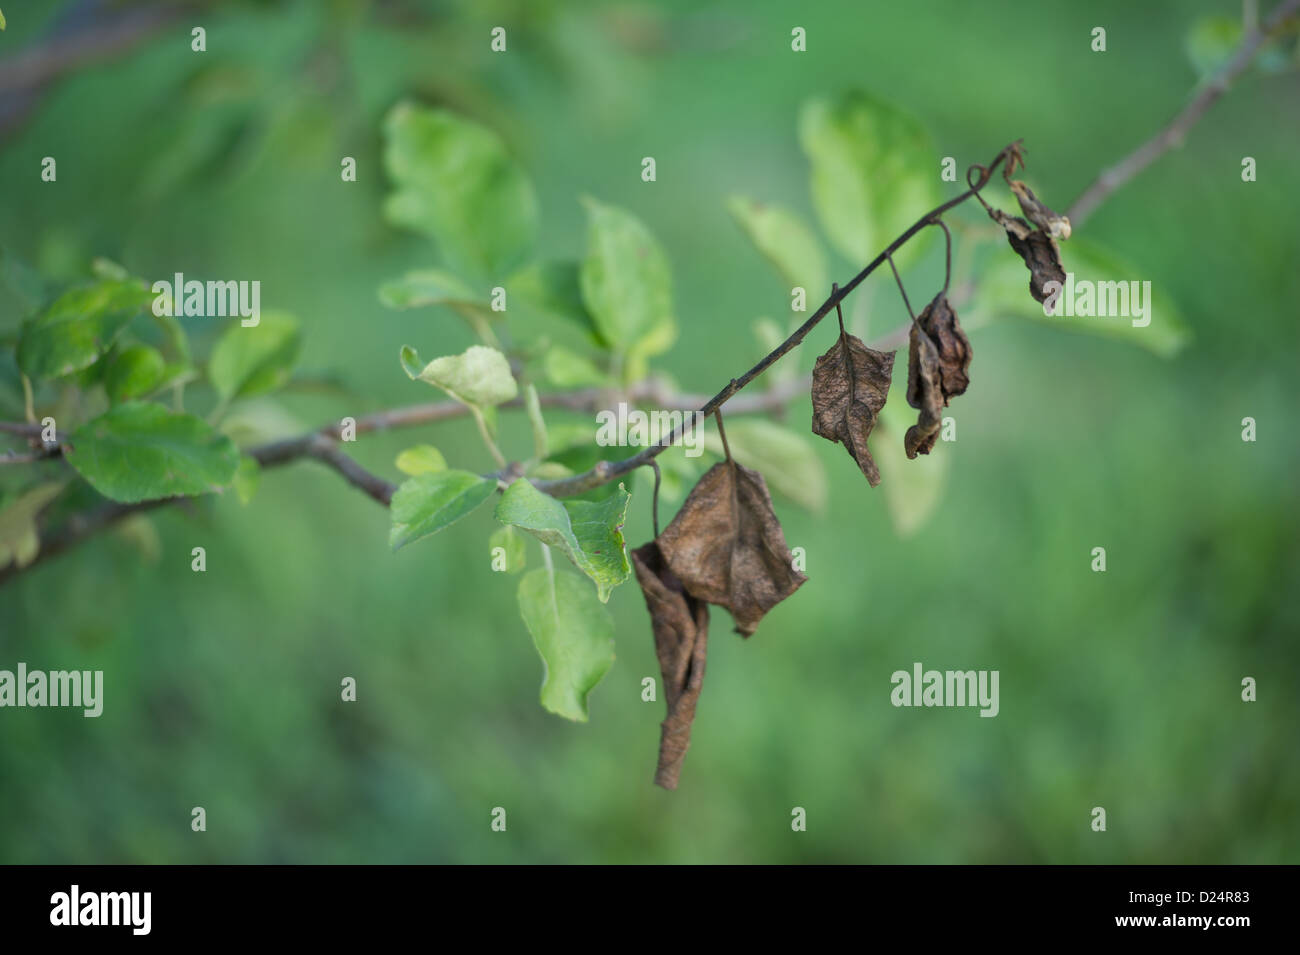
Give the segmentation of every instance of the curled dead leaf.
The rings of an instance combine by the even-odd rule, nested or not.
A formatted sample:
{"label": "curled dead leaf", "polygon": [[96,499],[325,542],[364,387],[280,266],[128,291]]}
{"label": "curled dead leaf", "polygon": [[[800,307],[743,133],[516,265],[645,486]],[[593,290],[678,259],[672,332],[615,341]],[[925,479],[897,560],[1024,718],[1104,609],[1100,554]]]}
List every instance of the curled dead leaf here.
{"label": "curled dead leaf", "polygon": [[891,380],[895,353],[872,350],[855,336],[842,332],[835,344],[817,359],[812,375],[812,429],[815,434],[843,444],[873,488],[880,483],[880,474],[867,446],[867,440],[885,403]]}
{"label": "curled dead leaf", "polygon": [[909,405],[920,410],[917,424],[910,427],[904,436],[904,445],[908,459],[914,459],[918,453],[928,454],[933,448],[942,424],[941,410],[944,404],[938,348],[933,340],[920,328],[919,320],[912,325],[909,347],[909,365],[907,395]]}
{"label": "curled dead leaf", "polygon": [[1044,287],[1047,282],[1054,281],[1064,285],[1066,274],[1060,259],[1060,250],[1055,238],[1041,229],[1033,228],[1025,219],[1007,214],[998,209],[990,209],[990,216],[1004,228],[1011,246],[1021,257],[1031,272],[1030,287],[1031,294],[1040,304],[1049,296]]}
{"label": "curled dead leaf", "polygon": [[1068,239],[1072,233],[1068,217],[1059,215],[1040,201],[1024,182],[1017,180],[1008,180],[1008,185],[1016,197],[1026,218],[1053,239]]}
{"label": "curled dead leaf", "polygon": [[762,475],[729,459],[713,466],[698,482],[671,523],[657,539],[668,566],[694,598],[728,608],[736,623],[736,631],[748,638],[766,613],[805,582],[807,577],[793,568],[793,558],[772,507],[770,495]]}
{"label": "curled dead leaf", "polygon": [[669,790],[676,789],[690,739],[691,729],[705,671],[709,612],[707,603],[691,596],[669,568],[657,542],[652,541],[630,552],[631,562],[651,616],[656,651],[662,676],[668,714],[661,725],[661,737],[655,783]]}

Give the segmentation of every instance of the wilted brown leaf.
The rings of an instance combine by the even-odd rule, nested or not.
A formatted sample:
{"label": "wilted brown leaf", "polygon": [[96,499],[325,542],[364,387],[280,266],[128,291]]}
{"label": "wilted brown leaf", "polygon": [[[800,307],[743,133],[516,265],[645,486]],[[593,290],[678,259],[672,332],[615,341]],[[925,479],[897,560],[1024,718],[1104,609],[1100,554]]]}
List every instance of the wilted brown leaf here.
{"label": "wilted brown leaf", "polygon": [[[1040,304],[1049,296],[1044,287],[1047,282],[1055,281],[1064,285],[1066,274],[1060,259],[1060,250],[1055,238],[1041,229],[1031,228],[1030,223],[1019,217],[1009,215],[993,208],[989,214],[1005,229],[1011,247],[1020,255],[1031,272],[1030,287],[1031,294]],[[1064,233],[1068,235],[1068,219]]]}
{"label": "wilted brown leaf", "polygon": [[656,651],[662,675],[667,715],[661,726],[661,738],[655,783],[669,790],[676,788],[690,739],[691,728],[705,670],[709,613],[707,603],[691,596],[668,567],[657,541],[652,541],[630,552],[631,561],[651,616]]}
{"label": "wilted brown leaf", "polygon": [[793,559],[775,515],[765,481],[759,473],[728,460],[713,466],[698,482],[672,522],[657,539],[670,569],[695,598],[727,608],[735,619],[737,632],[748,638],[766,613],[808,579],[792,567]]}
{"label": "wilted brown leaf", "polygon": [[919,320],[913,324],[910,338],[907,395],[909,405],[920,410],[917,424],[910,427],[905,435],[904,446],[909,459],[915,458],[918,453],[929,454],[935,444],[942,422],[941,410],[944,404],[939,352],[935,342],[920,328]]}
{"label": "wilted brown leaf", "polygon": [[891,379],[895,353],[872,350],[856,337],[842,332],[834,345],[817,359],[812,375],[812,429],[815,434],[843,444],[873,488],[880,483],[880,474],[867,446],[867,440],[886,401]]}
{"label": "wilted brown leaf", "polygon": [[[926,307],[918,318],[917,323],[935,345],[938,360],[939,382],[942,392],[944,405],[948,404],[950,398],[963,394],[969,385],[969,367],[973,352],[969,341],[960,325],[958,317],[942,291]],[[909,359],[909,383],[910,379],[910,363]]]}
{"label": "wilted brown leaf", "polygon": [[1008,180],[1009,187],[1015,195],[1027,219],[1041,230],[1054,239],[1068,239],[1072,233],[1068,217],[1059,215],[1040,201],[1024,182],[1017,180]]}

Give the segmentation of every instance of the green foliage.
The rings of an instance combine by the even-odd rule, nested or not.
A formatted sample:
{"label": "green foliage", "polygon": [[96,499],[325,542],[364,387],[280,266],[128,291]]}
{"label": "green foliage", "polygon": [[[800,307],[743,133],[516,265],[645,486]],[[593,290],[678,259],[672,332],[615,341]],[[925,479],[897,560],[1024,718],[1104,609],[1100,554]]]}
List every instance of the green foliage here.
{"label": "green foliage", "polygon": [[511,525],[504,525],[492,533],[489,538],[489,548],[493,553],[495,559],[495,549],[500,548],[503,552],[506,572],[513,574],[522,571],[526,565],[526,542],[524,536]]}
{"label": "green foliage", "polygon": [[427,444],[422,444],[404,450],[397,455],[395,462],[397,469],[410,476],[439,472],[447,469],[446,459],[437,448]]}
{"label": "green foliage", "polygon": [[103,495],[119,502],[134,502],[220,491],[232,483],[239,463],[239,453],[233,442],[193,415],[169,411],[161,405],[127,401],[78,428],[71,436],[63,456],[75,470]]}
{"label": "green foliage", "polygon": [[545,665],[545,676],[540,695],[541,705],[549,711],[574,721],[588,721],[588,695],[612,665],[614,626],[611,616],[584,580],[571,574],[557,572],[548,567],[531,571],[521,579],[518,590],[518,603],[525,624]]}
{"label": "green foliage", "polygon": [[146,308],[151,298],[141,282],[108,279],[67,291],[23,326],[17,352],[18,367],[33,380],[62,377],[89,367],[107,352],[123,329]]}
{"label": "green foliage", "polygon": [[416,475],[403,483],[392,496],[389,544],[394,551],[412,542],[436,533],[464,517],[485,502],[495,488],[495,482],[465,471],[448,469]]}
{"label": "green foliage", "polygon": [[620,483],[614,495],[602,501],[568,500],[560,501],[540,491],[527,480],[520,478],[507,488],[497,506],[494,516],[503,523],[515,526],[562,553],[595,583],[600,602],[607,602],[613,589],[628,579],[631,570],[626,553],[622,531],[630,495]]}
{"label": "green foliage", "polygon": [[39,552],[40,546],[35,517],[65,488],[65,481],[52,481],[42,483],[18,495],[12,500],[0,503],[0,571],[13,564],[21,568],[29,565]]}
{"label": "green foliage", "polygon": [[282,387],[288,380],[301,346],[301,334],[297,318],[281,312],[266,312],[256,326],[248,327],[235,323],[226,330],[213,349],[208,370],[209,377],[221,400],[225,402],[266,393]]}
{"label": "green foliage", "polygon": [[784,209],[745,197],[736,196],[727,201],[728,209],[759,251],[768,259],[789,285],[803,287],[813,299],[828,293],[830,289],[824,251],[815,234],[798,216]]}
{"label": "green foliage", "polygon": [[384,205],[389,222],[433,236],[447,259],[457,267],[483,277],[501,276],[532,247],[537,229],[538,207],[532,185],[496,135],[485,128],[445,110],[430,110],[406,102],[393,108],[385,123],[385,167],[396,188]]}
{"label": "green foliage", "polygon": [[461,355],[440,357],[423,366],[416,351],[409,346],[403,346],[401,353],[402,366],[410,378],[427,382],[440,388],[462,403],[481,409],[492,407],[517,397],[518,389],[507,359],[501,352],[489,347],[474,345]]}
{"label": "green foliage", "polygon": [[112,359],[103,377],[103,385],[110,400],[114,403],[145,397],[162,384],[167,372],[165,359],[159,351],[149,346],[136,344],[120,349]]}

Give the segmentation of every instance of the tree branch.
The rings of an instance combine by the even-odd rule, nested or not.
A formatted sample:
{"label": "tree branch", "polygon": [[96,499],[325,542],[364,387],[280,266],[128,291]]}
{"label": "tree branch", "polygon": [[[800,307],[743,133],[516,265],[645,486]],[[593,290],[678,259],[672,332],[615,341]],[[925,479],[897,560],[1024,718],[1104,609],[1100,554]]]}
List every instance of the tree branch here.
{"label": "tree branch", "polygon": [[1283,0],[1259,29],[1251,28],[1233,57],[1165,127],[1114,166],[1105,169],[1068,209],[1067,215],[1075,229],[1082,224],[1105,199],[1136,176],[1171,148],[1181,144],[1187,133],[1249,65],[1264,42],[1281,28],[1287,19],[1300,10],[1300,0]]}

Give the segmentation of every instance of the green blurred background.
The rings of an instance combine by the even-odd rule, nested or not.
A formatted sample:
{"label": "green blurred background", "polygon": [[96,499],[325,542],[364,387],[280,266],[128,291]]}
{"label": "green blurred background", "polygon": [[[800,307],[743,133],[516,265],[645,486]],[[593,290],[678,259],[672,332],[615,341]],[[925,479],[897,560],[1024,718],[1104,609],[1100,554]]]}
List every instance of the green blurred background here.
{"label": "green blurred background", "polygon": [[[1231,863],[1300,861],[1297,441],[1296,302],[1300,297],[1300,78],[1249,73],[1160,164],[1111,198],[1080,232],[1141,263],[1160,303],[1177,301],[1193,339],[1171,360],[1124,343],[1008,318],[974,333],[973,388],[954,408],[960,428],[938,512],[906,540],[842,449],[816,441],[831,484],[824,514],[775,500],[790,544],[807,549],[809,582],[744,643],[717,610],[707,677],[680,790],[651,786],[663,704],[640,701],[641,678],[658,675],[644,602],[632,583],[614,594],[618,662],[591,697],[591,723],[571,724],[539,708],[540,662],[514,606],[515,578],[489,570],[487,508],[430,540],[390,554],[384,512],[311,462],[267,473],[248,507],[232,496],[156,513],[161,552],[151,561],[121,535],[106,535],[0,588],[0,667],[104,669],[107,703],[96,721],[69,710],[0,710],[0,862],[862,862]],[[788,315],[788,289],[756,255],[724,208],[740,191],[812,214],[795,116],[806,98],[859,87],[917,115],[961,169],[1023,136],[1035,188],[1057,210],[1174,114],[1196,82],[1184,39],[1199,14],[1238,12],[1233,3],[774,3],[405,2],[229,3],[185,15],[123,56],[71,72],[50,86],[0,143],[0,247],[58,289],[104,255],[151,279],[173,273],[261,279],[263,307],[294,311],[307,327],[302,369],[332,386],[284,395],[285,432],[434,396],[402,375],[395,356],[406,341],[428,355],[461,352],[473,339],[449,314],[386,311],[375,296],[381,280],[436,261],[430,242],[383,223],[380,120],[400,98],[449,107],[498,130],[538,184],[545,254],[572,257],[583,249],[582,193],[624,206],[648,222],[672,259],[681,338],[657,363],[690,391],[712,392],[762,353],[750,328],[757,315]],[[1001,713],[891,707],[889,675],[912,665],[1001,671]],[[491,468],[468,420],[364,438],[348,450],[391,479],[395,451],[426,439],[463,467]],[[9,2],[3,60],[111,4]],[[870,280],[873,335],[904,317],[885,275]],[[648,483],[635,481],[626,535],[633,546],[650,537]],[[0,329],[11,334],[25,314],[16,295],[0,291]],[[795,359],[805,370],[830,341],[822,328]],[[509,53],[489,52],[488,30],[507,26]],[[340,182],[340,157],[358,158],[359,182]],[[526,444],[527,423],[512,415],[504,440]],[[208,53],[190,52],[190,26],[206,26]],[[341,677],[358,679],[359,702],[339,702]],[[791,27],[807,28],[808,53],[790,53]],[[57,184],[38,180],[45,155],[58,157]],[[1240,701],[1242,677],[1259,680],[1259,702]],[[1108,572],[1090,572],[1092,547],[1107,547]],[[1108,832],[1090,831],[1091,807],[1107,808]],[[189,570],[194,545],[207,547],[207,573]],[[1092,53],[1089,32],[1106,26],[1108,52]],[[191,807],[206,807],[208,831],[190,831]],[[494,806],[508,809],[508,832],[489,830]],[[644,155],[657,158],[658,182],[640,181]],[[1258,442],[1241,441],[1242,417],[1258,419]],[[1257,158],[1258,182],[1240,181],[1245,155]],[[793,806],[807,809],[808,831],[791,832]],[[200,355],[215,332],[190,322]],[[801,429],[810,409],[801,399],[786,420]],[[21,416],[19,396],[4,394],[4,418]],[[841,283],[862,263],[834,262]]]}

